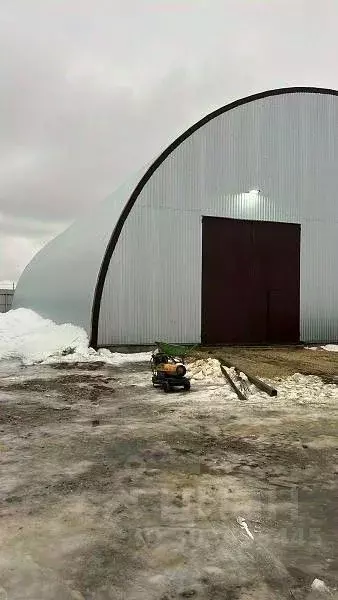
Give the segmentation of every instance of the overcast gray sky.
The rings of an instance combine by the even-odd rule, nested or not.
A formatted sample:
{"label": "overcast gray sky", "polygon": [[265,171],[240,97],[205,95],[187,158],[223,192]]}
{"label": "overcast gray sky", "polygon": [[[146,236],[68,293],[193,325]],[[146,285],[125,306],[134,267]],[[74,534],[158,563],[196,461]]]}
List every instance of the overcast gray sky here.
{"label": "overcast gray sky", "polygon": [[91,205],[103,199],[132,172],[147,162],[182,131],[206,113],[236,98],[267,89],[295,85],[308,85],[338,88],[337,58],[338,54],[338,0],[2,0],[0,7],[0,279],[17,279],[24,267],[38,249]]}

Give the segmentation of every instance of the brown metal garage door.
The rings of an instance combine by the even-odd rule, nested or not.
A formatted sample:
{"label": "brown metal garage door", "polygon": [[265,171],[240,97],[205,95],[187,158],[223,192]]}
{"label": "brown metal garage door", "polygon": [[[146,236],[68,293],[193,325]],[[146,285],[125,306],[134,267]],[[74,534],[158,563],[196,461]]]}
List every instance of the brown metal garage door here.
{"label": "brown metal garage door", "polygon": [[202,342],[209,344],[249,344],[294,343],[299,342],[300,304],[300,226],[295,224],[240,220],[212,217],[203,217],[202,224],[203,239],[202,258]]}

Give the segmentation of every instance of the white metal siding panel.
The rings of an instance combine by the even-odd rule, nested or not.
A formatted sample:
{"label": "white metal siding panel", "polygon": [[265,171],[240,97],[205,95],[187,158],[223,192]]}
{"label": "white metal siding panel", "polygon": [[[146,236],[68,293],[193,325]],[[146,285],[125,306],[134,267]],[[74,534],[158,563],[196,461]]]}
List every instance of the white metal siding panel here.
{"label": "white metal siding panel", "polygon": [[[300,223],[302,228],[301,267],[301,327],[303,339],[309,341],[338,339],[338,279],[335,267],[338,255],[338,97],[306,93],[272,96],[243,105],[219,116],[194,133],[173,152],[156,171],[142,192],[125,224],[108,271],[101,307],[99,338],[100,344],[153,342],[157,337],[173,341],[191,342],[200,340],[201,284],[201,215]],[[263,192],[256,201],[244,193],[251,189],[259,189]]]}
{"label": "white metal siding panel", "polygon": [[338,246],[338,222],[326,222],[315,221],[304,224],[302,228],[301,251],[301,338],[308,341],[338,340],[338,285],[337,268]]}
{"label": "white metal siding panel", "polygon": [[[188,342],[196,338],[196,328],[200,322],[200,302],[191,303],[191,293],[200,295],[200,267],[195,258],[201,254],[201,240],[194,232],[199,231],[200,217],[198,213],[192,214],[189,219],[182,219],[180,210],[150,210],[135,209],[130,218],[131,227],[124,228],[120,240],[119,246],[121,250],[113,255],[109,272],[117,272],[117,279],[107,276],[101,315],[99,339],[101,343],[151,343],[157,338],[172,341],[179,339]],[[112,332],[107,340],[102,342],[102,331]],[[123,264],[130,266],[123,270]],[[112,300],[109,308],[106,302]],[[172,268],[174,259],[176,268]],[[185,309],[190,305],[190,311]],[[125,289],[125,293],[118,292]],[[171,247],[174,242],[175,248]]]}

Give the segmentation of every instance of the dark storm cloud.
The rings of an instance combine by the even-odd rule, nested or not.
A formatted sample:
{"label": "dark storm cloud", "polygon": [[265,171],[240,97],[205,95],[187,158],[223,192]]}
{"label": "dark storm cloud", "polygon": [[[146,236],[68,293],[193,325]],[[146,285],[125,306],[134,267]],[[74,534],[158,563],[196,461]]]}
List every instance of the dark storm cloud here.
{"label": "dark storm cloud", "polygon": [[338,88],[335,60],[338,45],[334,30],[338,15],[336,1],[285,0],[101,0],[12,0],[1,4],[0,11],[0,213],[0,279],[17,278],[24,265],[41,245],[86,208],[104,198],[131,172],[150,160],[173,138],[205,113],[235,98],[268,88],[290,85],[320,85]]}

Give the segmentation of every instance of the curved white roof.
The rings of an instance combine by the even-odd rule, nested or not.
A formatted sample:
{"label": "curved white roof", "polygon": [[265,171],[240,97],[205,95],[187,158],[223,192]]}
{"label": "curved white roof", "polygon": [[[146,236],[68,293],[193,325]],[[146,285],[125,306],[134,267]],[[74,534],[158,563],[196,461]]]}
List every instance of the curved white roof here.
{"label": "curved white roof", "polygon": [[103,258],[112,234],[131,195],[147,168],[145,167],[137,173],[103,202],[96,206],[84,217],[74,222],[71,226],[41,249],[25,269],[18,283],[14,297],[13,308],[23,307],[32,309],[42,316],[51,319],[57,323],[63,323],[67,322],[81,326],[90,334],[92,309],[96,285]]}

